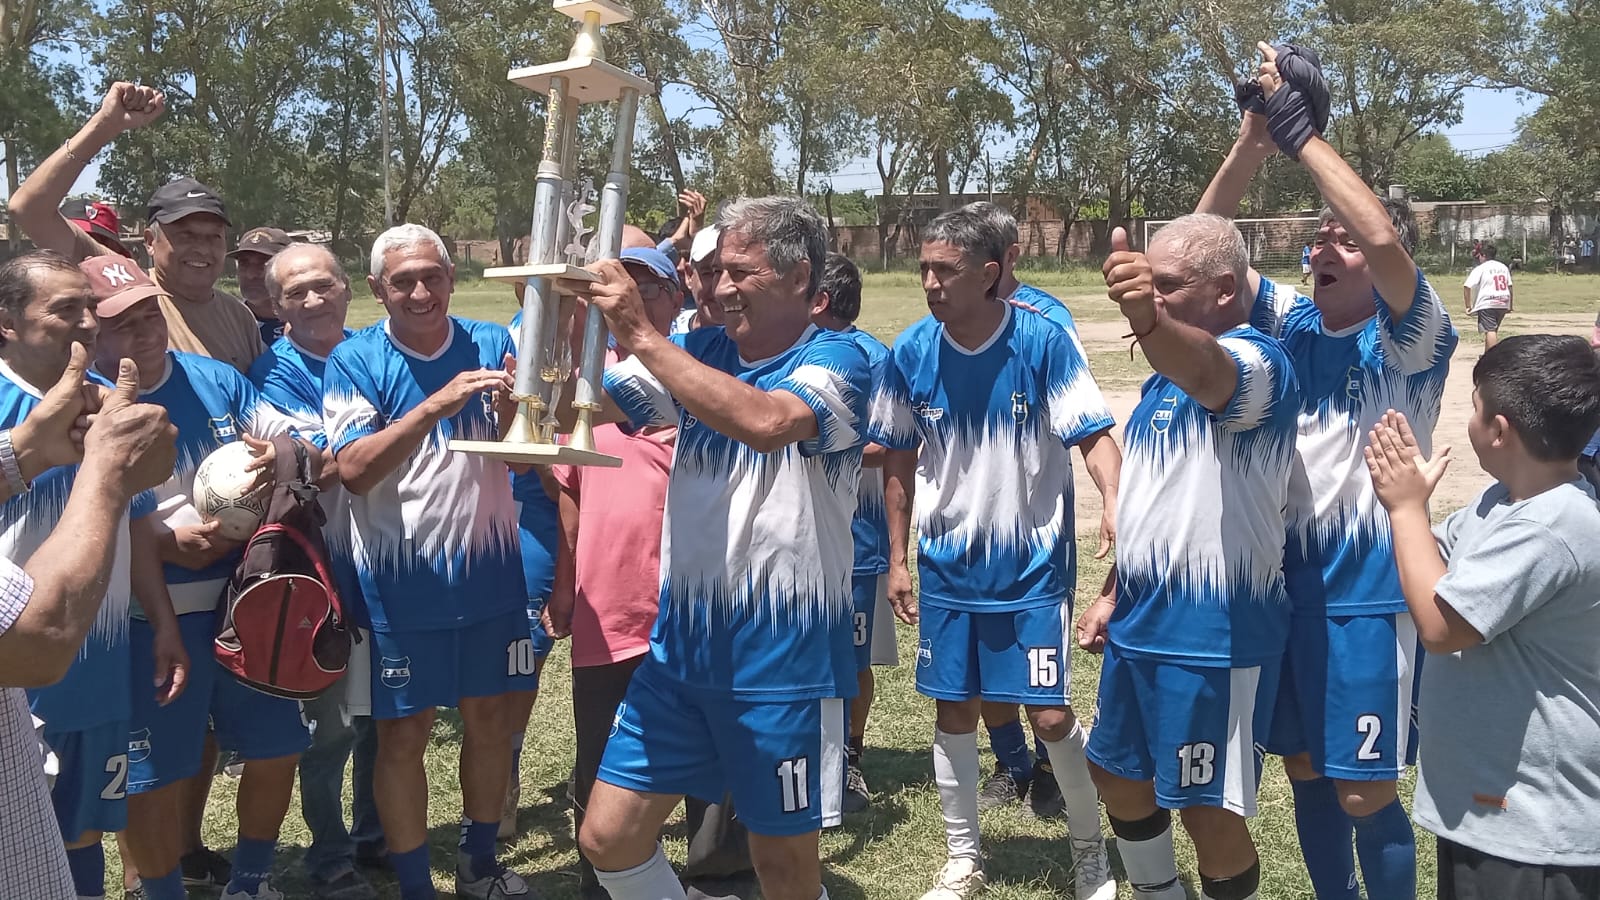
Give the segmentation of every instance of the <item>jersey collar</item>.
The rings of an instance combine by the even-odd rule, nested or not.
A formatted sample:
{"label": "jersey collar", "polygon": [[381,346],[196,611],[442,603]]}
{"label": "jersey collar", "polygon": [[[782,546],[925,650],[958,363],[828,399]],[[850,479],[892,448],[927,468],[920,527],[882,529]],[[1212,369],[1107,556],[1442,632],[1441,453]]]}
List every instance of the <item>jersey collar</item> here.
{"label": "jersey collar", "polygon": [[14,371],[4,360],[0,358],[0,375],[13,383],[25,393],[37,400],[43,400],[44,391],[27,381]]}
{"label": "jersey collar", "polygon": [[987,339],[976,348],[970,350],[962,346],[951,338],[947,330],[941,325],[940,332],[947,345],[962,355],[973,357],[980,355],[992,347],[1006,330],[1012,318],[1012,307],[1009,300],[1000,300],[1004,308],[1002,318],[995,330]]}
{"label": "jersey collar", "polygon": [[436,352],[425,355],[407,347],[393,336],[389,319],[385,318],[383,322],[383,329],[386,337],[394,347],[404,354],[420,361],[427,362],[435,361],[443,356],[452,346],[455,334],[455,320],[450,318],[450,329],[446,339]]}
{"label": "jersey collar", "polygon": [[752,361],[746,361],[741,354],[739,360],[741,366],[746,369],[757,368],[781,357],[808,341],[819,328],[814,324],[808,324],[797,340],[787,348],[769,357]]}

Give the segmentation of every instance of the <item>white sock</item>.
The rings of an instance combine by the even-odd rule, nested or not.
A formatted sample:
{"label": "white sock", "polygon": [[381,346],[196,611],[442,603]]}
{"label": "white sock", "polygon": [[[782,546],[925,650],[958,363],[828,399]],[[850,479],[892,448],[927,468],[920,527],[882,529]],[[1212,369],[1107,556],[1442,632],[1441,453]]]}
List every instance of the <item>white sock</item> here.
{"label": "white sock", "polygon": [[643,864],[627,870],[612,872],[596,869],[595,873],[598,881],[613,900],[685,900],[686,894],[671,865],[667,860],[658,844],[653,856]]}
{"label": "white sock", "polygon": [[1184,888],[1178,879],[1171,826],[1159,835],[1146,841],[1131,841],[1118,835],[1118,848],[1136,900],[1187,900]]}
{"label": "white sock", "polygon": [[1072,731],[1060,741],[1041,740],[1046,749],[1054,776],[1062,792],[1071,838],[1079,840],[1097,839],[1102,837],[1099,796],[1088,771],[1085,753],[1086,735],[1080,723],[1075,721]]}
{"label": "white sock", "polygon": [[829,900],[829,896],[824,885],[821,890],[818,900]]}
{"label": "white sock", "polygon": [[977,796],[980,772],[976,733],[950,734],[936,728],[933,746],[934,771],[946,827],[948,856],[952,858],[979,858],[978,801]]}

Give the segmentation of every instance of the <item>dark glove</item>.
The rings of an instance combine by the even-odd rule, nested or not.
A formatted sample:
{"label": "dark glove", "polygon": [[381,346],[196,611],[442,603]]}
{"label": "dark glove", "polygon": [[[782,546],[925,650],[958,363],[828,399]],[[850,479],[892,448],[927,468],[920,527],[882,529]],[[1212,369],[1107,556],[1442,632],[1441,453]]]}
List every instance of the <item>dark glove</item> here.
{"label": "dark glove", "polygon": [[1243,114],[1265,114],[1265,98],[1264,93],[1257,78],[1238,82],[1234,84],[1234,99]]}
{"label": "dark glove", "polygon": [[1292,158],[1298,159],[1299,151],[1312,136],[1323,134],[1329,121],[1330,101],[1329,90],[1320,70],[1320,60],[1314,51],[1291,44],[1278,45],[1276,64],[1282,84],[1274,94],[1266,100],[1265,107],[1269,132],[1281,151]]}

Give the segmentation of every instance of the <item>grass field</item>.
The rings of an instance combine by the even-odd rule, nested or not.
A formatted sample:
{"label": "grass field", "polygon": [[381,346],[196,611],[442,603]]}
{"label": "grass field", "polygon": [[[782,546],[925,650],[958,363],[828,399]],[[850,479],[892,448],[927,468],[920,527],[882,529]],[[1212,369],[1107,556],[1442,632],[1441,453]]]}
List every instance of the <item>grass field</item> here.
{"label": "grass field", "polygon": [[[943,859],[943,829],[930,761],[932,702],[915,694],[910,668],[879,670],[877,699],[867,737],[866,776],[874,792],[874,807],[824,835],[822,846],[830,895],[841,900],[915,898],[928,888]],[[543,897],[577,898],[574,849],[564,797],[565,781],[572,760],[570,682],[567,649],[563,642],[550,657],[523,762],[522,837],[506,849],[503,860],[524,874]],[[1063,826],[1004,809],[982,819],[983,841],[990,886],[985,896],[1001,900],[1072,897],[1068,847]],[[1263,860],[1262,898],[1313,898],[1296,842],[1289,791],[1278,762],[1269,759],[1253,829]],[[457,782],[458,721],[443,714],[429,757],[433,860],[440,893],[450,896],[460,804]],[[1569,332],[1580,322],[1575,314],[1592,315],[1600,295],[1600,277],[1518,275],[1518,313],[1507,322],[1508,332],[1543,330],[1541,322],[1557,321]],[[914,275],[869,276],[861,324],[887,342],[926,311]],[[1034,276],[1035,283],[1062,296],[1081,322],[1112,321],[1117,313],[1099,288],[1098,272]],[[456,294],[453,312],[470,317],[507,321],[513,311],[510,292],[497,284],[464,284]],[[309,837],[295,811],[285,824],[276,882],[290,897],[306,896],[306,880],[298,862]],[[209,845],[228,853],[234,842],[233,797],[238,782],[219,777],[206,824]],[[1095,371],[1107,387],[1135,387],[1148,371],[1141,357],[1130,363],[1125,350],[1091,354]],[[1077,653],[1072,668],[1076,706],[1086,717],[1093,712],[1099,657]],[[1434,896],[1433,845],[1429,835],[1419,833],[1419,896]],[[376,320],[380,309],[362,287],[350,321],[354,327]],[[1106,568],[1085,556],[1079,581],[1090,591],[1102,581]],[[1195,895],[1193,850],[1179,831],[1180,865]],[[1436,279],[1450,309],[1460,305],[1459,276]],[[668,854],[682,860],[682,832],[675,819],[668,827]],[[914,659],[914,630],[899,628],[902,659]],[[392,879],[380,875],[377,882],[384,898],[398,897]],[[1409,807],[1412,777],[1403,784]]]}

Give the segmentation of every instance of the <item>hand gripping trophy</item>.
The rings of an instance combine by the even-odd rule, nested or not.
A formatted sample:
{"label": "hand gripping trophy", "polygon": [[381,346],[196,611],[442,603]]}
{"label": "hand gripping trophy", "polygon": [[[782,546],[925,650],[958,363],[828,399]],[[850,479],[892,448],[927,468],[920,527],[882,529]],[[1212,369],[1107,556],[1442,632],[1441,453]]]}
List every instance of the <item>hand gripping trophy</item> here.
{"label": "hand gripping trophy", "polygon": [[[450,441],[449,448],[521,463],[621,466],[621,459],[594,451],[592,417],[598,403],[608,333],[598,308],[588,307],[583,324],[580,364],[572,404],[577,423],[566,445],[556,443],[557,413],[565,382],[572,372],[571,336],[576,310],[575,288],[598,279],[580,266],[587,261],[619,257],[636,116],[640,97],[655,90],[649,82],[606,62],[600,27],[630,21],[633,13],[612,0],[554,0],[554,9],[582,23],[566,61],[510,71],[507,79],[529,90],[547,95],[546,128],[537,176],[528,265],[486,269],[484,278],[525,283],[513,395],[519,407],[504,441]],[[609,172],[598,196],[599,228],[585,250],[585,218],[596,210],[596,192],[589,178],[577,179],[579,107],[596,103],[616,103],[615,131]]]}

